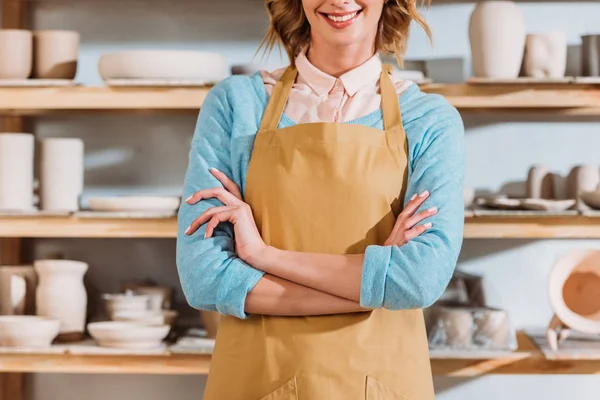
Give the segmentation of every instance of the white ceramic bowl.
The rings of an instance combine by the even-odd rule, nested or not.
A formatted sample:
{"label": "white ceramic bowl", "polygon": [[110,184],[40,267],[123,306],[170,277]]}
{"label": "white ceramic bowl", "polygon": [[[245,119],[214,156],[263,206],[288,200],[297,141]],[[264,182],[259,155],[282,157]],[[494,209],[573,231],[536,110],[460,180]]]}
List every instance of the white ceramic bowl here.
{"label": "white ceramic bowl", "polygon": [[584,203],[590,207],[594,209],[600,209],[600,188],[595,191],[591,191],[583,192],[581,194],[581,198]]}
{"label": "white ceramic bowl", "polygon": [[150,310],[146,311],[130,311],[125,310],[121,311],[116,311],[113,313],[111,318],[115,321],[127,321],[134,322],[157,325],[173,325],[178,315],[177,311],[171,310],[154,311]]}
{"label": "white ceramic bowl", "polygon": [[171,328],[169,325],[155,325],[131,322],[106,321],[108,322],[94,322],[87,325],[88,331],[94,340],[101,346],[119,348],[151,348],[158,347],[167,336]]}
{"label": "white ceramic bowl", "polygon": [[137,50],[105,54],[100,57],[98,64],[98,71],[103,80],[126,79],[152,79],[181,80],[196,80],[210,82],[218,82],[231,74],[225,57],[217,53],[194,51],[166,50]]}
{"label": "white ceramic bowl", "polygon": [[60,329],[60,320],[36,316],[0,316],[0,346],[11,347],[49,347],[58,334]]}
{"label": "white ceramic bowl", "polygon": [[149,296],[145,295],[127,294],[119,294],[105,294],[101,297],[104,301],[106,313],[112,320],[115,313],[125,311],[136,312],[147,311],[149,307]]}
{"label": "white ceramic bowl", "polygon": [[117,211],[164,211],[173,212],[177,210],[181,201],[180,197],[176,196],[117,196],[113,197],[93,197],[88,199],[88,208],[93,211],[102,211],[106,212]]}

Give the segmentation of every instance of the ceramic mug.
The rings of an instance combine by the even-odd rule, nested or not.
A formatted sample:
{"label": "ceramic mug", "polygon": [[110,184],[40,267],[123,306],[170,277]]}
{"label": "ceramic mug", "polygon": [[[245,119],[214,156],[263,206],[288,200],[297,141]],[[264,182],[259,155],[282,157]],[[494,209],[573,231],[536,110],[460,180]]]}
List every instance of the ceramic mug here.
{"label": "ceramic mug", "polygon": [[7,29],[5,30],[0,30],[0,79],[28,79],[32,72],[32,32],[28,30]]}
{"label": "ceramic mug", "polygon": [[80,36],[78,32],[74,31],[52,30],[43,30],[33,32],[33,77],[41,79],[74,79],[76,75],[77,70]]}
{"label": "ceramic mug", "polygon": [[49,138],[41,141],[40,196],[40,208],[44,210],[65,211],[77,211],[79,207],[79,200],[83,191],[84,173],[84,145],[82,140],[71,138]]}
{"label": "ceramic mug", "polygon": [[583,35],[582,37],[581,65],[582,69],[582,76],[600,76],[600,35]]}
{"label": "ceramic mug", "polygon": [[34,209],[34,145],[35,141],[33,135],[24,133],[0,133],[0,210],[11,211],[30,211]]}

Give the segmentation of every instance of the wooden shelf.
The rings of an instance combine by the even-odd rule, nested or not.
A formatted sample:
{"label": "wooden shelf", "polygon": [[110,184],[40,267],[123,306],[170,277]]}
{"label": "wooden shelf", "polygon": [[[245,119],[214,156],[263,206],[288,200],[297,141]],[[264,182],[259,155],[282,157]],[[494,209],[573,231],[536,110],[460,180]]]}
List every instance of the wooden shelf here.
{"label": "wooden shelf", "polygon": [[[89,112],[100,111],[123,112],[196,112],[201,106],[210,88],[123,88],[73,86],[75,87],[17,88],[0,88],[0,114],[9,115],[35,115],[68,111],[73,112]],[[571,84],[567,83],[545,84],[433,84],[421,86],[423,91],[443,95],[456,107],[464,112],[495,111],[547,111],[568,115],[593,115],[600,114],[600,84]]]}
{"label": "wooden shelf", "polygon": [[[0,217],[0,237],[45,238],[175,238],[177,233],[177,218],[156,218],[152,219],[132,218],[104,218],[49,216],[24,216],[20,217],[12,216],[6,217]],[[478,216],[465,218],[464,239],[498,239],[505,238],[525,239],[576,238],[583,239],[600,238],[600,218],[596,217],[575,216],[555,217],[517,217]]]}
{"label": "wooden shelf", "polygon": [[[112,355],[31,354],[0,354],[0,372],[43,373],[84,373],[107,374],[166,374],[195,375],[207,374],[210,366],[210,355]],[[524,333],[518,333],[519,348],[516,352],[500,356],[465,356],[458,358],[443,358],[432,355],[431,365],[434,375],[443,375],[459,377],[474,377],[491,374],[600,374],[600,360],[575,360],[565,361],[547,360]]]}

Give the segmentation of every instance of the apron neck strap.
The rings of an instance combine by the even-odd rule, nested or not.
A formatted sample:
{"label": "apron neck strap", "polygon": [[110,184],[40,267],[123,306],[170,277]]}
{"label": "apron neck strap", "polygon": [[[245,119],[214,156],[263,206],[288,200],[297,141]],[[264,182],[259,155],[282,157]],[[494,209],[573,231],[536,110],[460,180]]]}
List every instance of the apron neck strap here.
{"label": "apron neck strap", "polygon": [[297,74],[297,70],[295,67],[289,66],[274,87],[269,101],[262,119],[260,130],[276,130],[278,126],[290,93],[292,87],[296,79]]}
{"label": "apron neck strap", "polygon": [[397,125],[402,125],[401,113],[398,96],[395,88],[390,76],[393,70],[392,66],[387,64],[383,64],[380,80],[380,90],[381,98],[384,129],[388,130]]}
{"label": "apron neck strap", "polygon": [[[260,130],[276,130],[278,126],[290,93],[292,87],[296,79],[297,71],[295,67],[289,66],[274,87],[269,101],[262,119]],[[390,76],[393,70],[391,65],[383,64],[380,80],[380,85],[381,99],[384,129],[387,130],[397,125],[402,125],[400,107],[396,90]]]}

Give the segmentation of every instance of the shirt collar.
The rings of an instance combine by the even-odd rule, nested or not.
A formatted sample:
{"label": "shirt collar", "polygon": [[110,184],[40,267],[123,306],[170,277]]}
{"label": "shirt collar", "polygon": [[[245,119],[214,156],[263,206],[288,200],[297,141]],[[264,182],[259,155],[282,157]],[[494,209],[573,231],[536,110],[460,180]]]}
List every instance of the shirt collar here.
{"label": "shirt collar", "polygon": [[[376,54],[364,63],[340,76],[340,80],[349,96],[354,96],[354,94],[364,87],[378,81],[382,70],[382,63],[378,54]],[[329,75],[315,67],[307,58],[304,50],[296,57],[296,65],[298,72],[301,77],[319,96],[328,95],[333,88],[337,80],[334,76]]]}

